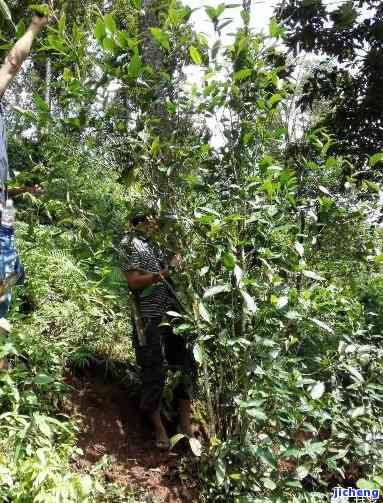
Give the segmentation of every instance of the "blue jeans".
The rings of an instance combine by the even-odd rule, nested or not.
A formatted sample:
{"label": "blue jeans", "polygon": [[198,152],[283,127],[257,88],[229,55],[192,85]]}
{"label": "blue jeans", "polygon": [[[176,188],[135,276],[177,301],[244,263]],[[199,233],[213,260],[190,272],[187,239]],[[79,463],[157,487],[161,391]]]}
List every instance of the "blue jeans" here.
{"label": "blue jeans", "polygon": [[[15,272],[21,276],[23,275],[23,267],[20,261],[15,245],[14,230],[5,228],[0,225],[0,281],[2,281],[10,275]],[[8,312],[11,300],[11,292],[9,289],[0,299],[0,318],[6,316]]]}

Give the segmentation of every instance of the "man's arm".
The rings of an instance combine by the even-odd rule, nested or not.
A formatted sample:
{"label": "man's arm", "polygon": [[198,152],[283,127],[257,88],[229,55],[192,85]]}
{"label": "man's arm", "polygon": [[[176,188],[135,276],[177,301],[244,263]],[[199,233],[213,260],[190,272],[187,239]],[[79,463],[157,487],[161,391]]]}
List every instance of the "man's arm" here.
{"label": "man's arm", "polygon": [[22,64],[28,56],[31,50],[34,39],[41,30],[48,22],[48,18],[35,15],[32,19],[32,21],[27,31],[16,43],[7,56],[5,61],[0,70],[0,98],[2,96],[19,70]]}
{"label": "man's arm", "polygon": [[156,283],[160,281],[164,278],[168,277],[169,273],[168,269],[166,268],[161,270],[159,274],[147,273],[135,270],[127,271],[129,272],[123,272],[128,282],[129,287],[134,290],[139,289],[143,289]]}
{"label": "man's arm", "polygon": [[41,186],[34,184],[36,185],[30,186],[26,186],[11,188],[8,189],[8,196],[13,198],[25,193],[30,193],[34,195],[41,195],[43,192],[43,188],[42,190]]}

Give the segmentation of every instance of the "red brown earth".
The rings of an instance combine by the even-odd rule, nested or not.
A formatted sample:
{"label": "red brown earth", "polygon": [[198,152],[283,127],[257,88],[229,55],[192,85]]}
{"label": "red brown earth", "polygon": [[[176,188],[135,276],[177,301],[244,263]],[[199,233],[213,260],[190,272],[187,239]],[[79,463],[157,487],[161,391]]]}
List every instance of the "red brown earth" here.
{"label": "red brown earth", "polygon": [[83,456],[76,460],[77,469],[86,470],[99,461],[103,455],[113,456],[114,461],[104,472],[105,480],[136,489],[162,503],[198,502],[196,484],[181,477],[180,461],[188,453],[171,451],[162,452],[155,448],[152,431],[147,421],[140,413],[137,400],[130,398],[126,387],[119,383],[111,382],[89,370],[81,376],[67,375],[66,382],[73,387],[69,408],[72,414],[79,414],[82,419],[82,426],[77,445],[83,450]]}

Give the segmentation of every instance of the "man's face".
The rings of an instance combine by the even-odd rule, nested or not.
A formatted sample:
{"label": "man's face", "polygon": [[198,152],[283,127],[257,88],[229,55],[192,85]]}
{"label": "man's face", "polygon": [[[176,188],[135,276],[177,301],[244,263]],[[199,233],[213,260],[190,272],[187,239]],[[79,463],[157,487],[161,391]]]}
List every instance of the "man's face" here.
{"label": "man's face", "polygon": [[160,229],[160,225],[159,220],[154,217],[148,217],[145,221],[139,224],[135,227],[136,230],[145,234],[145,235],[152,236],[158,233]]}

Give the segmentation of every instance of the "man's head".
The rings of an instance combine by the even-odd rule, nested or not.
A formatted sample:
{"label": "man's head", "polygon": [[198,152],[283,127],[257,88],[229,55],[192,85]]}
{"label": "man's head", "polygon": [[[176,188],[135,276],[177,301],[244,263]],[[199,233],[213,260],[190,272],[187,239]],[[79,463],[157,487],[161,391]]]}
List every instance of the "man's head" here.
{"label": "man's head", "polygon": [[135,231],[142,233],[146,235],[152,235],[160,231],[164,232],[168,231],[170,226],[177,220],[173,215],[165,214],[159,216],[153,212],[137,212],[130,218],[130,222]]}
{"label": "man's head", "polygon": [[135,231],[147,235],[152,235],[159,230],[159,222],[157,217],[153,213],[147,212],[137,212],[130,218],[130,222]]}

